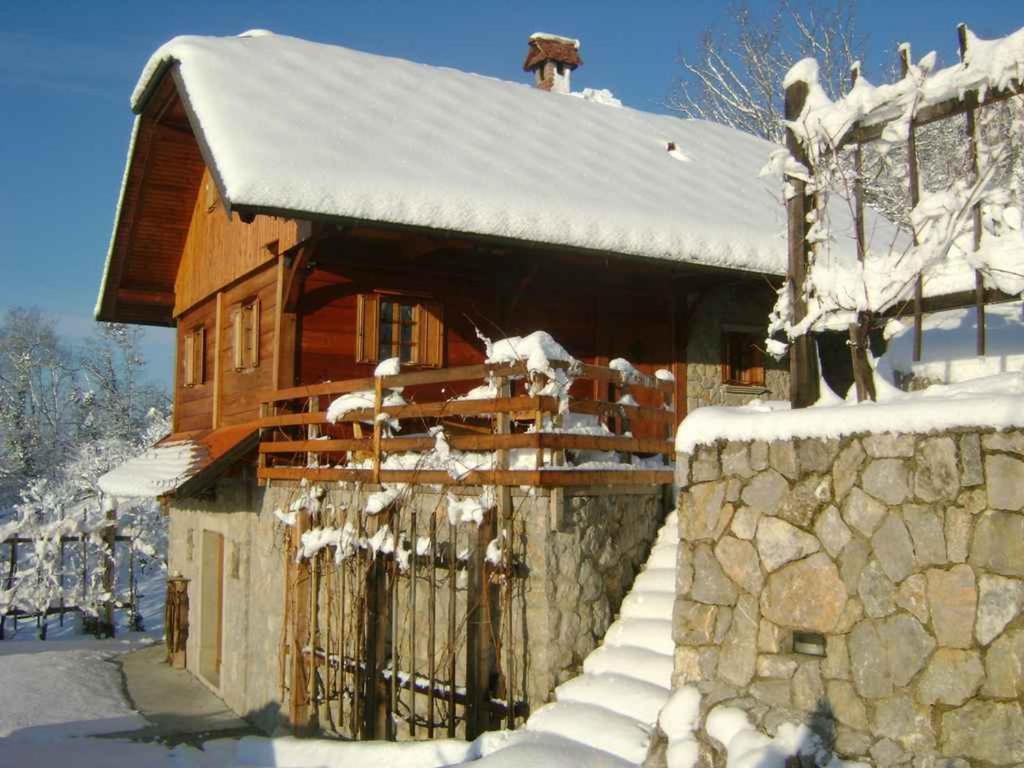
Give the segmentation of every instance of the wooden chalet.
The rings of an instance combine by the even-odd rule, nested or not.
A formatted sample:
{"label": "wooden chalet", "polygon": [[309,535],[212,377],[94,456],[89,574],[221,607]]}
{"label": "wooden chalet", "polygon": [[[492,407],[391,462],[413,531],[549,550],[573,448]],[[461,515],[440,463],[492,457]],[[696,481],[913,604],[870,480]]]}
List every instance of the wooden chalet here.
{"label": "wooden chalet", "polygon": [[[526,604],[551,595],[557,574],[544,571],[544,550],[581,534],[578,517],[585,508],[616,510],[618,527],[597,528],[608,546],[622,546],[603,578],[607,584],[577,645],[594,647],[617,608],[669,499],[671,434],[690,407],[787,394],[787,374],[759,351],[763,328],[786,262],[785,219],[773,181],[756,178],[771,145],[720,126],[592,103],[582,98],[264,33],[233,38],[176,38],[153,55],[132,100],[137,114],[96,319],[177,328],[172,444],[202,445],[202,462],[159,490],[170,517],[170,569],[189,581],[187,666],[235,708],[269,729],[284,721],[361,737],[467,734],[517,719],[546,698],[579,649],[556,662],[550,619],[536,620]],[[487,364],[482,336],[496,339],[529,334],[544,329],[576,359],[567,408],[519,363]],[[360,549],[343,567],[324,551],[296,564],[304,532],[353,526],[368,539],[387,522],[399,541],[433,537],[429,553],[414,552],[406,569]],[[453,449],[495,453],[487,469],[462,474],[389,465],[391,455],[432,449],[440,425]],[[484,487],[499,488],[479,527],[463,532],[442,509]],[[349,518],[382,483],[424,487],[417,502]],[[533,37],[527,67],[551,70],[544,50],[570,54],[555,72],[579,65],[578,48],[557,37],[550,47]],[[607,427],[603,435],[560,434],[548,428],[568,409]],[[324,414],[335,396],[369,391],[369,404],[330,424]],[[330,493],[364,494],[326,505],[308,495],[318,482]],[[390,714],[402,709],[425,713],[429,711],[399,733]],[[483,559],[488,541],[509,540],[500,565]],[[426,644],[427,626],[448,642],[447,662]],[[527,472],[512,467],[513,451],[534,452],[538,459]],[[447,569],[451,595],[432,580],[426,593],[415,585]],[[488,647],[483,620],[500,625],[501,648]],[[374,376],[378,364],[392,357],[402,362],[398,375]],[[456,399],[489,380],[496,390],[485,399]],[[332,617],[355,602],[362,612],[356,625]],[[352,566],[359,575],[328,588],[334,570]],[[602,451],[606,461],[573,465],[574,454]],[[386,392],[401,387],[405,405],[387,405]],[[456,572],[464,568],[469,585],[456,593]],[[464,539],[471,554],[462,566],[455,556]],[[401,422],[402,432],[387,434],[387,418]],[[409,667],[415,684],[396,684]]]}

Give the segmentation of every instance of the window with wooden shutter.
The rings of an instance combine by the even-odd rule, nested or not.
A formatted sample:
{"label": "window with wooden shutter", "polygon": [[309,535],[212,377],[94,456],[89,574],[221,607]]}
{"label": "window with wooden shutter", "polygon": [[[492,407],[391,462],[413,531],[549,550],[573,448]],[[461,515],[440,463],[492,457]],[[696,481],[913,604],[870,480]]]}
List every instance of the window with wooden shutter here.
{"label": "window with wooden shutter", "polygon": [[183,386],[191,387],[204,384],[206,380],[206,350],[205,331],[204,327],[200,326],[186,333],[183,339]]}
{"label": "window with wooden shutter", "polygon": [[403,364],[431,367],[440,367],[443,363],[443,322],[441,304],[429,300],[398,294],[375,293],[358,295],[356,341],[356,361],[367,363],[375,363],[397,356]]}
{"label": "window with wooden shutter", "polygon": [[722,380],[724,384],[738,386],[765,387],[765,374],[763,353],[758,336],[754,333],[737,331],[725,331],[722,337]]}

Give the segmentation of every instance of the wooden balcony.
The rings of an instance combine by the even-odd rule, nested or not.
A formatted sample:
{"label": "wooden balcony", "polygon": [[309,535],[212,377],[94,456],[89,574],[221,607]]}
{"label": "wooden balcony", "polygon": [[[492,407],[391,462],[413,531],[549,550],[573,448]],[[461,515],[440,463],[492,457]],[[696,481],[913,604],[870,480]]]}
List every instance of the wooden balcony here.
{"label": "wooden balcony", "polygon": [[[528,371],[525,363],[472,365],[302,386],[268,393],[260,408],[259,482],[284,481],[386,483],[552,487],[581,486],[645,486],[672,483],[673,434],[675,423],[674,383],[641,373],[578,363],[553,363],[551,373],[563,372],[573,384],[557,396],[552,393],[548,376]],[[428,460],[436,446],[438,425],[451,451],[491,455],[474,469],[456,472]],[[327,408],[336,397],[363,392],[368,406],[349,410],[332,422],[327,420]],[[605,434],[584,434],[565,426],[567,413],[590,415],[609,429]],[[468,399],[464,395],[483,384],[490,384],[488,397]],[[601,452],[607,460],[585,462],[580,452]],[[387,394],[401,389],[404,404],[387,404]],[[645,468],[642,464],[657,456],[667,458],[662,467]],[[410,455],[414,463],[389,461],[389,456]]]}

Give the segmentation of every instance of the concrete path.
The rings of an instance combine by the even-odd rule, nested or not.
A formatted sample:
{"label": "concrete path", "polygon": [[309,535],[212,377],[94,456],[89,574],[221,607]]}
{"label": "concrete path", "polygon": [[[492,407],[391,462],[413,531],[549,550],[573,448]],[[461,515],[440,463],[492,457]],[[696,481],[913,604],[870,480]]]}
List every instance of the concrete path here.
{"label": "concrete path", "polygon": [[175,669],[164,662],[166,648],[161,644],[125,654],[121,659],[125,690],[132,706],[149,721],[150,726],[137,731],[114,734],[108,736],[138,740],[158,740],[172,746],[179,743],[199,744],[210,738],[233,737],[260,733],[255,727],[232,711],[220,699],[188,672]]}

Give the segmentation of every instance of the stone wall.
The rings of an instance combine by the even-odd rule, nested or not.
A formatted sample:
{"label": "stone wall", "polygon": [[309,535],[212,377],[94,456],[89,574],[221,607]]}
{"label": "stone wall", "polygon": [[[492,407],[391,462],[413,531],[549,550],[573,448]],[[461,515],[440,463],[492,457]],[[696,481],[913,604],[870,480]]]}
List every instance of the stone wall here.
{"label": "stone wall", "polygon": [[762,338],[766,335],[766,319],[776,296],[766,285],[763,291],[754,290],[749,282],[711,290],[702,296],[692,315],[688,330],[686,402],[687,412],[706,405],[741,405],[756,397],[776,399],[788,399],[789,376],[787,365],[765,356],[765,387],[730,386],[722,381],[722,333],[728,329],[749,331]]}
{"label": "stone wall", "polygon": [[[836,440],[720,443],[677,458],[681,546],[674,628],[676,644],[675,685],[695,683],[703,693],[703,712],[723,701],[742,708],[769,734],[785,721],[807,721],[834,742],[837,753],[882,765],[1007,765],[1024,763],[1024,473],[1024,432],[959,431],[926,435],[868,434]],[[793,640],[822,643],[823,657],[797,651]]]}
{"label": "stone wall", "polygon": [[[550,700],[554,687],[579,673],[582,659],[599,644],[649,551],[666,510],[665,495],[657,488],[579,488],[551,491],[514,491],[513,505],[523,530],[519,551],[525,551],[527,574],[518,592],[513,626],[523,628],[517,640],[520,680],[517,686],[533,709]],[[289,506],[296,493],[294,486],[279,483],[264,491],[248,479],[221,480],[209,498],[172,501],[169,531],[169,568],[190,579],[190,635],[187,648],[188,668],[200,678],[201,597],[203,584],[201,546],[203,530],[222,533],[225,543],[223,659],[219,684],[205,680],[231,707],[270,733],[282,725],[285,711],[280,704],[279,658],[284,604],[284,529],[272,510]],[[439,494],[425,491],[413,497],[424,521],[432,510],[442,509]],[[361,505],[352,492],[330,489],[323,504]],[[421,584],[417,613],[420,628],[425,627],[428,600]],[[465,615],[465,588],[459,587],[457,615]],[[417,641],[417,657],[426,655],[426,632]],[[439,616],[447,610],[446,593],[438,601]],[[459,662],[458,683],[463,684],[464,659]],[[379,489],[367,486],[357,493],[365,494]],[[426,669],[426,659],[418,659],[418,669]]]}

